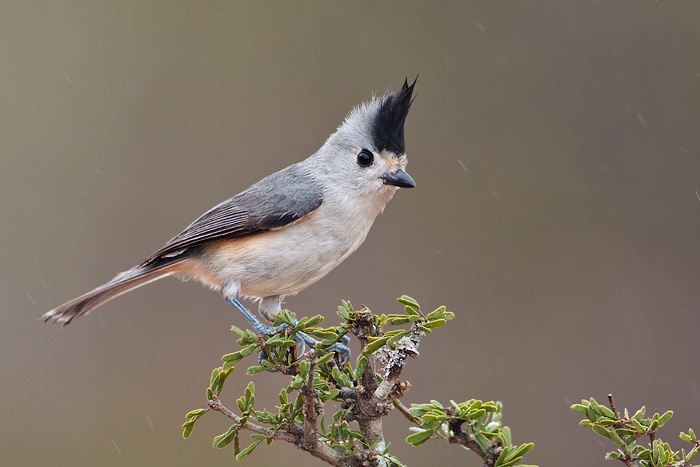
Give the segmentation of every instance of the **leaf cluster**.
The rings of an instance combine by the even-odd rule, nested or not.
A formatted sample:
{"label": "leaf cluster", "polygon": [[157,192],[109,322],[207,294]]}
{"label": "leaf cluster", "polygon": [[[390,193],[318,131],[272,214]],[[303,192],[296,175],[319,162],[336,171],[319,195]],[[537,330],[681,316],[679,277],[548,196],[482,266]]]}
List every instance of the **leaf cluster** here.
{"label": "leaf cluster", "polygon": [[[408,357],[418,356],[417,348],[421,338],[455,317],[442,306],[430,312],[423,312],[420,305],[411,297],[403,296],[397,300],[404,308],[400,314],[376,315],[365,307],[356,311],[349,302],[343,301],[337,312],[343,320],[339,326],[321,327],[324,319],[320,315],[296,321],[294,314],[285,310],[276,316],[275,326],[286,324],[284,332],[268,337],[262,337],[249,330],[232,327],[240,349],[222,357],[222,366],[214,369],[206,393],[209,408],[190,411],[183,426],[185,438],[189,437],[197,420],[211,410],[223,413],[235,422],[227,431],[213,439],[213,447],[222,448],[232,444],[237,460],[243,459],[264,441],[269,444],[276,440],[289,442],[334,465],[385,465],[391,467],[404,467],[390,452],[391,443],[384,444],[383,434],[368,429],[373,420],[379,420],[395,406],[406,408],[398,402],[410,385],[397,379]],[[472,400],[444,408],[436,401],[411,408],[412,420],[421,427],[406,440],[418,446],[431,437],[451,438],[464,427],[473,445],[459,443],[466,447],[475,448],[481,456],[492,455],[490,466],[507,467],[515,465],[533,444],[517,446],[511,443],[510,430],[500,424],[501,404]],[[246,368],[248,376],[272,370],[289,378],[279,394],[279,404],[272,410],[258,410],[255,406],[255,385],[251,382],[236,402],[237,414],[222,405],[219,396],[228,377],[251,355],[258,355],[257,361]],[[363,349],[352,363],[333,352],[334,343],[347,343],[347,334],[356,335]],[[298,354],[298,333],[322,339],[302,356]],[[252,431],[253,443],[241,449],[240,433],[245,429]],[[398,330],[386,328],[404,326]]]}
{"label": "leaf cluster", "polygon": [[431,312],[426,314],[423,313],[419,304],[411,297],[404,295],[398,299],[398,302],[404,306],[404,314],[374,315],[374,324],[376,328],[383,330],[384,326],[396,326],[410,324],[410,328],[382,332],[377,336],[368,337],[369,344],[363,350],[363,355],[369,355],[381,349],[387,348],[393,350],[400,341],[412,333],[423,334],[430,334],[433,329],[445,325],[448,320],[454,319],[454,313],[446,311],[446,307],[442,306]]}
{"label": "leaf cluster", "polygon": [[[502,404],[498,402],[483,402],[479,400],[472,399],[462,403],[450,402],[450,407],[444,407],[440,402],[433,400],[429,403],[412,405],[409,411],[415,418],[421,428],[413,428],[414,433],[407,437],[406,441],[412,445],[417,446],[432,438],[444,438],[461,444],[467,449],[478,450],[483,456],[487,453],[497,453],[493,467],[507,467],[514,466],[522,460],[523,455],[533,448],[533,443],[523,444],[519,446],[512,443],[510,428],[501,424],[502,410]],[[516,467],[529,467],[521,464]]]}
{"label": "leaf cluster", "polygon": [[[655,413],[651,418],[646,418],[646,407],[642,407],[630,417],[626,408],[621,415],[614,407],[611,395],[611,408],[602,405],[592,398],[570,406],[573,411],[582,414],[586,417],[579,423],[583,427],[589,427],[597,434],[610,440],[619,448],[606,454],[606,459],[616,459],[629,466],[636,465],[643,467],[694,467],[690,463],[700,449],[700,444],[692,428],[688,434],[680,433],[680,439],[695,444],[688,453],[683,449],[679,452],[673,451],[669,444],[657,438],[657,432],[673,415],[673,411],[668,411],[663,414]],[[643,442],[648,436],[649,442]]]}

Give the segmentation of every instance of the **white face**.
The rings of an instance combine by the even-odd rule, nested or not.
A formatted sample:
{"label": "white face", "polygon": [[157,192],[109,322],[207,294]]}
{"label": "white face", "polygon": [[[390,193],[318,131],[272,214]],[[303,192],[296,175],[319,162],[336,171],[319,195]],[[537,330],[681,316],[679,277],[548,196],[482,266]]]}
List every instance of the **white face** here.
{"label": "white face", "polygon": [[388,151],[383,151],[376,153],[368,149],[361,149],[355,156],[355,167],[353,171],[357,174],[357,178],[364,181],[366,189],[371,190],[390,190],[393,192],[398,187],[386,183],[385,177],[395,173],[399,170],[405,170],[407,163],[407,158],[405,154],[396,156],[398,155]]}
{"label": "white face", "polygon": [[[381,212],[397,190],[398,186],[388,183],[385,178],[404,170],[408,161],[405,154],[398,156],[392,152],[384,151],[376,153],[368,148],[344,148],[341,153],[335,152],[329,165],[333,168],[326,174],[327,190],[334,192],[333,200],[339,202],[339,208],[348,212],[355,212],[357,222],[361,217],[372,219]],[[327,198],[327,203],[332,200]]]}

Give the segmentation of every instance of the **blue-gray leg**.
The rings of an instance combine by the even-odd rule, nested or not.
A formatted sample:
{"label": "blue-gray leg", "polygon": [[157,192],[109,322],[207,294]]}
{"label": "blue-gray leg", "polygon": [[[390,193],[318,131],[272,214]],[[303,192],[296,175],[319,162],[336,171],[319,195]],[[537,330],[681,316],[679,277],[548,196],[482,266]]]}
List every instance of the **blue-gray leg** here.
{"label": "blue-gray leg", "polygon": [[256,317],[241,303],[237,297],[225,297],[225,300],[236,308],[250,324],[258,334],[268,336],[273,335],[282,331],[289,326],[285,324],[278,326],[269,326],[264,324]]}

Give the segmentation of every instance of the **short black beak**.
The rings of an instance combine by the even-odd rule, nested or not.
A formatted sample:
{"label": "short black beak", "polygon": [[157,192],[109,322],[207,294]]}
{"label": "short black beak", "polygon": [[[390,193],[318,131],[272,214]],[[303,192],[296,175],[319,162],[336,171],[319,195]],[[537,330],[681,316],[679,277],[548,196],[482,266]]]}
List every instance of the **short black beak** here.
{"label": "short black beak", "polygon": [[386,174],[381,177],[386,185],[391,185],[404,188],[412,188],[416,186],[414,181],[411,176],[407,174],[404,170],[398,169],[395,172]]}

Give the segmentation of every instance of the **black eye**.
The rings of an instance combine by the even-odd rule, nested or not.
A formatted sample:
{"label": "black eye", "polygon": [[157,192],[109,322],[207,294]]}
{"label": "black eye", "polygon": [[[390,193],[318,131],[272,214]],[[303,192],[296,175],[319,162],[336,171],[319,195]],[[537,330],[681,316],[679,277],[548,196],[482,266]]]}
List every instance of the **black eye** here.
{"label": "black eye", "polygon": [[373,153],[368,150],[364,149],[357,154],[357,162],[359,166],[364,167],[368,167],[373,164],[374,158]]}

